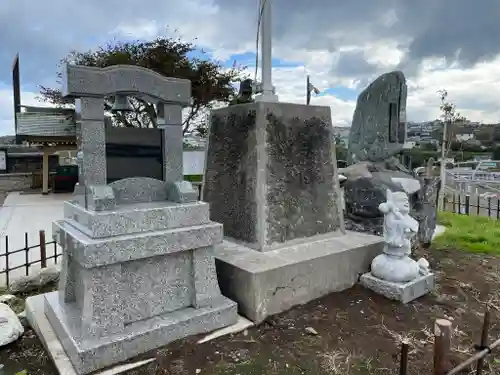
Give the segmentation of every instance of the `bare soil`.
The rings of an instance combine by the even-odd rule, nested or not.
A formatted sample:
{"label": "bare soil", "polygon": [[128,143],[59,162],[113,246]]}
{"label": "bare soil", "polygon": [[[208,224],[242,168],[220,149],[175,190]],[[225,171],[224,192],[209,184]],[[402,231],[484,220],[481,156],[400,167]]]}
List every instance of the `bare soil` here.
{"label": "bare soil", "polygon": [[[489,256],[467,254],[452,250],[440,251],[421,251],[417,256],[426,256],[436,271],[438,279],[437,288],[433,293],[406,305],[390,301],[358,286],[340,293],[335,293],[268,319],[265,323],[238,334],[221,338],[201,345],[195,344],[199,337],[182,340],[134,359],[157,358],[153,363],[124,373],[130,375],[162,374],[177,375],[203,374],[208,375],[297,375],[301,374],[324,375],[398,374],[401,341],[405,340],[410,343],[409,374],[432,375],[433,325],[436,318],[446,318],[453,321],[455,331],[453,350],[449,363],[450,368],[474,354],[474,345],[480,342],[483,314],[487,305],[492,312],[490,340],[500,338],[500,259]],[[6,375],[25,369],[29,374],[56,374],[54,367],[32,331],[27,331],[23,338],[6,348],[0,349],[0,362],[6,366]],[[485,374],[500,374],[500,349],[489,356]],[[309,333],[311,327],[318,334]]]}

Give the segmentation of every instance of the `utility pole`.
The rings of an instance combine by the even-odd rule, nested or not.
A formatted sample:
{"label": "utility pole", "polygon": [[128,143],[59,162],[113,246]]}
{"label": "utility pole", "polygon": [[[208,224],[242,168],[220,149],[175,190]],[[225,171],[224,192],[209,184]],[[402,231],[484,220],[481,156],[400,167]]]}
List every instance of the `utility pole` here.
{"label": "utility pole", "polygon": [[311,96],[310,83],[310,77],[311,76],[307,75],[306,82],[306,104],[309,105],[310,105]]}
{"label": "utility pole", "polygon": [[262,75],[261,79],[262,87],[262,92],[255,97],[255,101],[272,102],[278,102],[278,96],[274,94],[272,79],[272,4],[272,0],[260,0],[259,11],[261,45],[261,67]]}
{"label": "utility pole", "polygon": [[438,210],[443,210],[444,202],[444,194],[446,174],[446,165],[445,161],[446,151],[446,147],[448,127],[448,122],[449,120],[447,115],[444,120],[443,135],[441,149],[440,177],[440,190],[438,196],[439,196],[438,205]]}

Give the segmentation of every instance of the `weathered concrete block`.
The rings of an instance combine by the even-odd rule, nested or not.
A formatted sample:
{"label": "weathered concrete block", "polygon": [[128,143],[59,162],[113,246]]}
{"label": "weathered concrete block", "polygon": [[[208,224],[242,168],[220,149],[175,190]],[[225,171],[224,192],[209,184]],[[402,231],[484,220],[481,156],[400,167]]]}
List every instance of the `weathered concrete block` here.
{"label": "weathered concrete block", "polygon": [[426,275],[422,275],[411,281],[406,283],[396,283],[380,279],[375,277],[370,273],[366,273],[361,276],[360,281],[361,284],[377,293],[382,295],[389,299],[399,301],[405,304],[414,300],[428,293],[435,288],[435,275],[432,273]]}
{"label": "weathered concrete block", "polygon": [[211,219],[223,224],[225,236],[245,243],[248,247],[261,251],[268,251],[288,241],[342,230],[343,216],[340,204],[338,180],[336,176],[335,146],[333,141],[330,108],[286,103],[268,103],[261,102],[233,106],[213,111],[206,164],[206,174],[203,199],[211,204]]}
{"label": "weathered concrete block", "polygon": [[237,302],[240,313],[255,322],[261,322],[268,316],[285,311],[296,305],[303,304],[333,292],[340,291],[351,287],[357,283],[359,275],[367,271],[373,258],[383,251],[383,241],[381,237],[358,233],[349,232],[345,235],[328,234],[316,236],[305,241],[297,241],[272,251],[260,252],[230,241],[225,241],[217,247],[215,252],[218,278],[220,287],[224,295]]}

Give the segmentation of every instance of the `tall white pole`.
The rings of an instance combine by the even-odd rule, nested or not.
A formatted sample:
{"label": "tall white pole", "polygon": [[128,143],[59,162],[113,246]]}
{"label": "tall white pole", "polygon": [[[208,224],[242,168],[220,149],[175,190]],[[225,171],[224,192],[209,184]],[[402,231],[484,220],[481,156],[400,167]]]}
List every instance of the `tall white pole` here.
{"label": "tall white pole", "polygon": [[255,97],[256,101],[277,102],[279,97],[273,93],[272,74],[272,0],[260,0],[259,13],[259,18],[261,11],[260,26],[261,50],[261,66],[262,76],[261,80],[262,88],[262,93]]}
{"label": "tall white pole", "polygon": [[440,190],[438,196],[438,209],[443,211],[444,205],[444,198],[445,194],[444,189],[445,189],[446,171],[446,164],[445,162],[447,141],[448,123],[448,118],[445,118],[443,132],[443,138],[441,148],[441,152],[440,175]]}

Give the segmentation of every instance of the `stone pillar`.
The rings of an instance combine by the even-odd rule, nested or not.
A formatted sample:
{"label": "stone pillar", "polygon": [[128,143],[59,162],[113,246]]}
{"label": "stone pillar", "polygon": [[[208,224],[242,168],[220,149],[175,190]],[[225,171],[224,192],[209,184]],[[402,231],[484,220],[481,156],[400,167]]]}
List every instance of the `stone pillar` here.
{"label": "stone pillar", "polygon": [[78,148],[81,156],[81,171],[78,171],[82,180],[78,181],[87,187],[93,185],[104,185],[107,183],[106,170],[105,129],[104,122],[104,97],[99,98],[80,98],[75,101],[75,106],[76,120],[79,124],[80,132]]}
{"label": "stone pillar", "polygon": [[182,106],[179,104],[159,104],[158,109],[158,126],[162,129],[163,143],[163,164],[164,168],[163,177],[164,181],[171,182],[183,181],[183,166],[182,162],[183,146],[182,112]]}
{"label": "stone pillar", "polygon": [[48,151],[46,147],[44,147],[43,151],[42,182],[42,194],[47,196],[48,192],[49,172],[49,149]]}

